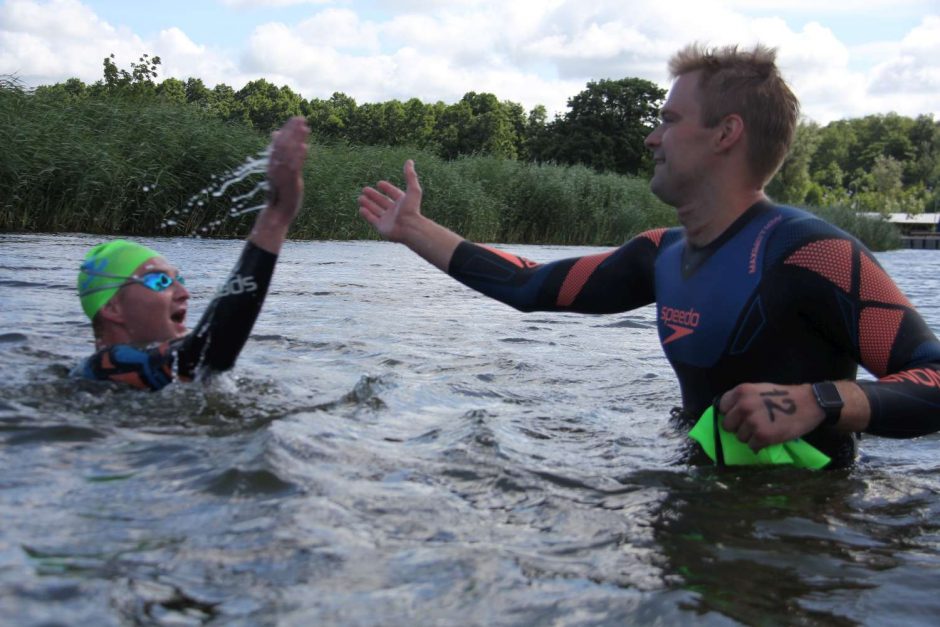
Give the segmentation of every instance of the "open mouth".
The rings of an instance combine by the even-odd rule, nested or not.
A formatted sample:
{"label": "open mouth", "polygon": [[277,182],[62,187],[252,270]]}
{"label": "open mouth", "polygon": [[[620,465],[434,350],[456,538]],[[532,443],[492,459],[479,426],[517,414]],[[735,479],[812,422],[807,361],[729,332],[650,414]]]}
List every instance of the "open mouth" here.
{"label": "open mouth", "polygon": [[184,323],[186,315],[186,310],[180,310],[170,315],[171,320],[175,323],[181,325]]}

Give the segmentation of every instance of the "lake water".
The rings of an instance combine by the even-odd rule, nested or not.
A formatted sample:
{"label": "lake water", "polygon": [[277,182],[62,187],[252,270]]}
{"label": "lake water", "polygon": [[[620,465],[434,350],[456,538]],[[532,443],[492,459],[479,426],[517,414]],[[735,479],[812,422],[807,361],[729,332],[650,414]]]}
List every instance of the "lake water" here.
{"label": "lake water", "polygon": [[[669,409],[679,403],[677,383],[658,345],[652,307],[620,315],[523,314],[477,295],[421,261],[401,246],[374,242],[288,242],[263,311],[235,370],[206,384],[176,385],[154,394],[68,378],[69,369],[92,350],[91,326],[83,316],[74,289],[77,264],[98,236],[6,234],[0,238],[0,621],[10,625],[533,625],[936,624],[940,611],[940,436],[901,441],[865,437],[859,464],[851,470],[819,473],[785,470],[720,473],[680,462],[686,437],[669,426]],[[193,296],[188,320],[195,321],[238,256],[242,242],[183,239],[143,239],[181,267]],[[935,329],[940,329],[940,251],[895,251],[878,257]],[[540,261],[595,252],[594,248],[514,246],[506,248]]]}

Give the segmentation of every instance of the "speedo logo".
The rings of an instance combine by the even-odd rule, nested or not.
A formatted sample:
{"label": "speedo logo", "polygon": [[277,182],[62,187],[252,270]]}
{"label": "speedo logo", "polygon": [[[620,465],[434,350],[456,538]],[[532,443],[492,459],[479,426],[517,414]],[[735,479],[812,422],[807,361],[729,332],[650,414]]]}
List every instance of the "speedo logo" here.
{"label": "speedo logo", "polygon": [[689,335],[693,334],[700,321],[700,314],[693,309],[684,310],[663,306],[660,311],[660,320],[674,332],[662,341],[663,345],[668,344]]}
{"label": "speedo logo", "polygon": [[239,274],[234,274],[218,291],[216,296],[221,296],[239,295],[245,293],[250,293],[256,291],[258,287],[253,277],[249,276],[243,276]]}

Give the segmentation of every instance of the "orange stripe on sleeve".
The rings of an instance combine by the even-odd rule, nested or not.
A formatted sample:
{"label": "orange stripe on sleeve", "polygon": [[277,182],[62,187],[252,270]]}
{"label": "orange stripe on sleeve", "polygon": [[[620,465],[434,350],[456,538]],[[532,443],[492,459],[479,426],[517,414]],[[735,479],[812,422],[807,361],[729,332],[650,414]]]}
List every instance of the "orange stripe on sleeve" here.
{"label": "orange stripe on sleeve", "polygon": [[883,377],[887,372],[890,354],[903,318],[904,312],[900,310],[875,307],[866,307],[861,312],[859,322],[859,340],[861,357],[865,367],[878,377]]}
{"label": "orange stripe on sleeve", "polygon": [[569,271],[560,289],[557,300],[557,305],[563,307],[571,305],[586,283],[598,265],[611,255],[613,251],[610,252],[587,256],[579,259],[572,267]]}
{"label": "orange stripe on sleeve", "polygon": [[654,245],[658,247],[664,234],[668,229],[666,228],[657,228],[640,233],[637,237],[642,237],[648,239],[654,243]]}
{"label": "orange stripe on sleeve", "polygon": [[810,243],[797,250],[786,259],[785,264],[800,266],[817,273],[836,285],[845,292],[849,293],[851,289],[852,269],[852,245],[850,241],[838,239],[827,239]]}
{"label": "orange stripe on sleeve", "polygon": [[481,245],[481,247],[506,260],[520,268],[531,267],[535,266],[537,264],[528,260],[485,245]]}

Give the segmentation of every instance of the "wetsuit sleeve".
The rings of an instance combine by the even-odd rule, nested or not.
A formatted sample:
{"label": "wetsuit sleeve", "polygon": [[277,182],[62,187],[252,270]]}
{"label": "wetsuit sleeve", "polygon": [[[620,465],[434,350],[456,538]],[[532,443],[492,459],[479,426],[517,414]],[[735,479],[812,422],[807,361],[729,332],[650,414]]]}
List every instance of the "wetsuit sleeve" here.
{"label": "wetsuit sleeve", "polygon": [[258,247],[249,241],[228,278],[216,294],[192,332],[180,340],[175,341],[171,351],[178,354],[178,373],[184,377],[193,377],[200,368],[209,371],[225,371],[233,366],[251,331],[260,312],[272,278],[277,256]]}
{"label": "wetsuit sleeve", "polygon": [[879,381],[858,381],[871,405],[871,418],[866,432],[884,437],[909,438],[940,431],[940,342],[914,307],[867,249],[856,241],[843,238],[830,238],[807,243],[789,255],[784,264],[810,271],[798,277],[810,294],[805,312],[820,331],[854,356],[855,361],[877,377]]}
{"label": "wetsuit sleeve", "polygon": [[665,228],[643,233],[619,248],[604,253],[540,264],[488,247],[464,241],[455,250],[447,271],[450,275],[467,286],[521,311],[543,311],[560,310],[584,313],[610,313],[630,310],[654,302],[654,262]]}
{"label": "wetsuit sleeve", "polygon": [[101,350],[85,361],[82,374],[87,378],[122,382],[138,388],[158,390],[177,378],[188,381],[201,372],[230,370],[247,340],[260,311],[272,277],[277,257],[248,241],[232,273],[218,291],[192,332],[182,338],[145,348],[117,345]]}

